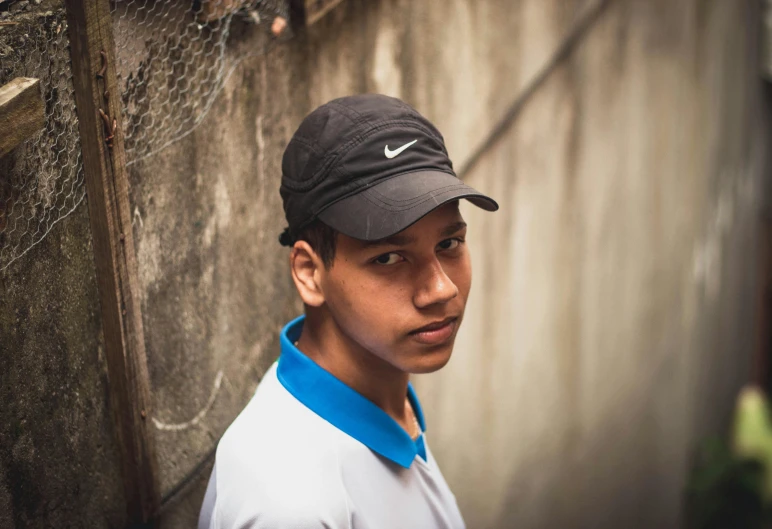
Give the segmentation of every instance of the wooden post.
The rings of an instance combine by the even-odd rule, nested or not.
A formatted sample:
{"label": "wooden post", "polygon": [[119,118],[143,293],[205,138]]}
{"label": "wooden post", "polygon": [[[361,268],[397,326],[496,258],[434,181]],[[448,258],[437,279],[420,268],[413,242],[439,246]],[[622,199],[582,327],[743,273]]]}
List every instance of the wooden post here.
{"label": "wooden post", "polygon": [[309,26],[319,21],[328,13],[342,2],[342,0],[302,0],[303,18],[305,25]]}
{"label": "wooden post", "polygon": [[757,260],[756,331],[751,379],[754,383],[766,391],[770,391],[770,356],[772,352],[772,222],[767,216],[763,216],[759,222],[758,237],[759,242]]}
{"label": "wooden post", "polygon": [[113,413],[117,438],[122,454],[123,478],[130,523],[147,522],[157,514],[160,499],[153,432],[149,430],[151,409],[149,381],[138,292],[137,266],[133,242],[119,96],[115,71],[114,42],[109,0],[65,0],[70,41],[75,99],[78,118],[101,309],[108,377],[110,405]]}
{"label": "wooden post", "polygon": [[40,91],[40,85],[37,79],[20,77],[13,80],[0,88],[0,158],[18,145],[38,132],[45,126],[44,113],[44,103]]}

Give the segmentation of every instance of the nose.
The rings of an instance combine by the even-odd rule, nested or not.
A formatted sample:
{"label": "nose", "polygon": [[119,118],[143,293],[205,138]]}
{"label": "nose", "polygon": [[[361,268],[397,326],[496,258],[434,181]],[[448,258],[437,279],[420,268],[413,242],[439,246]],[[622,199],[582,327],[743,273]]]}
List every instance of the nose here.
{"label": "nose", "polygon": [[414,295],[413,300],[415,306],[420,309],[426,308],[432,305],[446,303],[456,297],[459,292],[457,287],[445,272],[440,262],[436,258],[423,267],[417,277],[417,288]]}

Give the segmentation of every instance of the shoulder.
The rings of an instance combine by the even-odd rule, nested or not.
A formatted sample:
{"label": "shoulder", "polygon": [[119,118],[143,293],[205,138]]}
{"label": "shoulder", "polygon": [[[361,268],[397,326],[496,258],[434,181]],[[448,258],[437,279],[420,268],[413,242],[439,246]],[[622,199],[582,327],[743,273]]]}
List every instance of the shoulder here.
{"label": "shoulder", "polygon": [[[218,450],[214,471],[216,472],[215,529],[272,529],[277,528],[304,529],[350,529],[350,519],[348,495],[344,489],[341,473],[335,454],[324,450],[303,451],[303,443],[291,442],[273,451],[265,444],[256,449],[265,451],[248,457],[230,456]],[[324,439],[315,439],[323,443]]]}
{"label": "shoulder", "polygon": [[276,364],[267,372],[250,402],[227,429],[218,444],[216,459],[218,467],[227,470],[229,474],[255,476],[275,479],[274,474],[291,475],[297,473],[307,473],[310,464],[313,469],[322,465],[329,467],[337,465],[337,430],[301,403],[284,388],[276,376]]}
{"label": "shoulder", "polygon": [[335,436],[326,423],[291,396],[276,379],[274,367],[265,376],[252,400],[226,432],[218,445],[215,467],[216,476],[215,527],[225,529],[237,527],[255,529],[285,527],[295,529],[316,528],[349,529],[349,517],[347,497],[343,487]]}

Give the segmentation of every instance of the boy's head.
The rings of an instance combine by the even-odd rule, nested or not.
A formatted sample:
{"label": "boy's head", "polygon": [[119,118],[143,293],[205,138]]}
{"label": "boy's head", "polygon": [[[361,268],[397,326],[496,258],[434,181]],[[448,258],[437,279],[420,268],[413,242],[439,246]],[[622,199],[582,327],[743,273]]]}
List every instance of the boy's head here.
{"label": "boy's head", "polygon": [[308,314],[323,318],[335,327],[340,339],[369,352],[402,371],[416,373],[436,370],[447,362],[463,313],[471,281],[471,268],[465,242],[466,226],[458,210],[458,199],[465,198],[489,212],[498,209],[496,202],[461,182],[454,174],[441,134],[431,123],[403,101],[380,95],[373,94],[339,98],[321,106],[304,119],[284,153],[281,191],[288,227],[280,237],[281,244],[292,247],[290,259],[293,277]]}

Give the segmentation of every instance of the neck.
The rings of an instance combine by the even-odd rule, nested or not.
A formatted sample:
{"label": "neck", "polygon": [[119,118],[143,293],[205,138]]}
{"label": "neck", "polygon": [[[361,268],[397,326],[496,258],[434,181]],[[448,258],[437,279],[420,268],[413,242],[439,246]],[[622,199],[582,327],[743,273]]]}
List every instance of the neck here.
{"label": "neck", "polygon": [[405,402],[409,378],[409,374],[396,368],[348,337],[340,328],[327,311],[319,309],[307,309],[305,322],[298,343],[298,348],[325,370],[378,406],[399,423],[403,425],[406,421]]}

